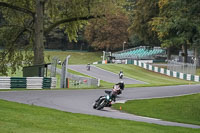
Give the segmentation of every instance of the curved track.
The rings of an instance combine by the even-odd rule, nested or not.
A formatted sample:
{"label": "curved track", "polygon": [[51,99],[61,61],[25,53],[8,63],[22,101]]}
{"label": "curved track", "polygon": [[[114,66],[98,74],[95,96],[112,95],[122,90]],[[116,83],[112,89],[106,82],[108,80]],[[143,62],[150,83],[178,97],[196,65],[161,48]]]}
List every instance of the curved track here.
{"label": "curved track", "polygon": [[[162,120],[144,117],[134,115],[121,112],[114,110],[109,109],[111,108],[106,108],[102,111],[95,110],[92,108],[92,104],[100,95],[104,95],[104,90],[96,89],[98,90],[50,90],[28,91],[0,91],[0,99],[8,100],[9,101],[13,101],[26,104],[31,104],[46,107],[52,108],[60,110],[69,112],[87,114],[100,116],[116,118],[123,119],[153,123],[163,125],[178,126],[194,128],[200,128],[200,126],[192,125],[188,124],[184,124],[173,122],[162,121]],[[140,99],[152,98],[161,97],[168,97],[196,93],[200,93],[200,85],[183,85],[181,86],[156,87],[134,88],[127,88],[123,93],[117,100]]]}
{"label": "curved track", "polygon": [[89,71],[86,70],[86,65],[69,65],[68,68],[72,70],[77,71],[84,74],[88,75],[92,77],[94,77],[98,79],[99,79],[112,83],[116,83],[120,81],[121,80],[123,80],[125,84],[146,84],[145,82],[137,80],[132,78],[129,78],[125,76],[124,75],[123,79],[119,79],[119,78],[118,74],[112,73],[114,72],[107,71],[92,65],[91,68],[91,70]]}
{"label": "curved track", "polygon": [[[157,124],[163,125],[176,126],[188,127],[193,128],[200,128],[200,126],[188,124],[182,124],[180,123],[163,121],[158,119],[143,117],[125,113],[107,108],[102,111],[95,110],[91,107],[93,103],[99,96],[104,95],[104,90],[100,89],[93,90],[54,90],[20,91],[0,91],[0,99],[8,100],[9,101],[13,101],[26,104],[31,104],[46,107],[52,108],[60,110],[69,112],[87,114],[100,116],[116,118],[130,120],[138,121]],[[180,86],[154,87],[134,88],[127,88],[122,92],[124,93],[117,98],[118,101],[123,101],[133,99],[144,99],[162,97],[168,97],[182,95],[197,93],[200,93],[200,85],[182,85]],[[69,68],[94,77],[102,79],[106,81],[115,83],[119,81],[118,75],[92,66],[91,71],[86,71],[85,65],[70,65]],[[123,81],[124,80],[125,84],[144,83],[144,82],[124,77]]]}

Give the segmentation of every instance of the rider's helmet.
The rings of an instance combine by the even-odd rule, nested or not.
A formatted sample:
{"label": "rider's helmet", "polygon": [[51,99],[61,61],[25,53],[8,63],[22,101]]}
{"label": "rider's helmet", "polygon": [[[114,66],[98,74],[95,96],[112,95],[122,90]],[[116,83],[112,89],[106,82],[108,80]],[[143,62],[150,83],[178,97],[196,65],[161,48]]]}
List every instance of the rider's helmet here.
{"label": "rider's helmet", "polygon": [[120,89],[124,90],[124,82],[122,81],[120,81],[119,85]]}

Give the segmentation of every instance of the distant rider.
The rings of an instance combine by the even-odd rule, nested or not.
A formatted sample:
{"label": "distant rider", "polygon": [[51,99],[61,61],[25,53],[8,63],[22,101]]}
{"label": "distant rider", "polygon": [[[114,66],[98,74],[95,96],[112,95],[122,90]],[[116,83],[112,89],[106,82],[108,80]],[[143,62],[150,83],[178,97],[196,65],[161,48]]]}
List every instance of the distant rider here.
{"label": "distant rider", "polygon": [[90,71],[90,64],[88,62],[87,66],[87,70]]}
{"label": "distant rider", "polygon": [[123,77],[123,72],[124,71],[120,70],[119,77],[121,80]]}

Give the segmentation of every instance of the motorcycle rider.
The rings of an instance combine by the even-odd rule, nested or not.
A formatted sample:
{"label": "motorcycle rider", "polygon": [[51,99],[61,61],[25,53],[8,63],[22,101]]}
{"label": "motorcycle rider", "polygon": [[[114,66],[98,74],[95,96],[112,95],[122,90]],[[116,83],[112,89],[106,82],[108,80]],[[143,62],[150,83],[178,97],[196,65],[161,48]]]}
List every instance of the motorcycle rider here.
{"label": "motorcycle rider", "polygon": [[[125,86],[123,81],[120,81],[120,82],[114,85],[112,91],[106,91],[104,92],[110,95],[111,98],[112,96],[114,103],[116,100],[117,95],[118,95],[122,93],[122,89],[123,91]],[[97,102],[104,96],[100,96],[96,101]]]}
{"label": "motorcycle rider", "polygon": [[121,89],[118,90],[118,95],[122,93],[122,89],[123,91],[125,86],[123,81],[121,81],[118,83],[114,85],[117,86]]}
{"label": "motorcycle rider", "polygon": [[115,85],[119,85],[119,86],[121,90],[125,90],[124,89],[125,86],[123,81],[121,81]]}
{"label": "motorcycle rider", "polygon": [[122,79],[123,75],[123,71],[121,70],[120,69],[119,78]]}
{"label": "motorcycle rider", "polygon": [[90,71],[90,64],[88,62],[87,66],[87,70]]}

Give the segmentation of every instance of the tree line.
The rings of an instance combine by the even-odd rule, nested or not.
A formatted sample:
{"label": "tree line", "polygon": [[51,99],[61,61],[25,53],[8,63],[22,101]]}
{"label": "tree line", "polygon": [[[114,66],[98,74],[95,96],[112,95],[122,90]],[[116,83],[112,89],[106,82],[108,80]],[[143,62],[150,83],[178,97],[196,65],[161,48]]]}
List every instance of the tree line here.
{"label": "tree line", "polygon": [[[14,0],[0,0],[0,45],[3,49],[0,53],[0,73],[6,75],[8,69],[7,64],[11,66],[13,73],[19,66],[34,64],[44,64],[44,47],[47,43],[50,36],[56,36],[57,31],[62,32],[64,36],[60,39],[62,43],[66,41],[71,42],[86,43],[95,50],[102,50],[113,51],[122,49],[124,42],[126,47],[133,47],[142,45],[151,46],[160,46],[168,49],[168,59],[170,59],[170,51],[174,49],[182,49],[184,52],[185,62],[187,62],[187,49],[194,49],[196,60],[198,58],[200,39],[200,0]],[[199,64],[198,59],[195,63]],[[33,54],[29,51],[34,51],[34,54]]]}

